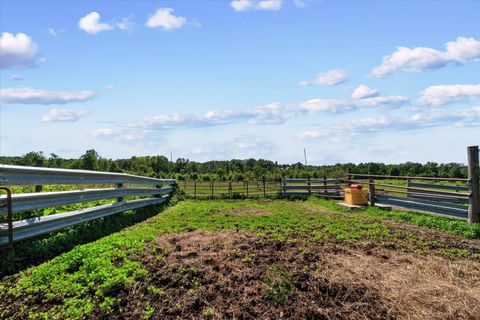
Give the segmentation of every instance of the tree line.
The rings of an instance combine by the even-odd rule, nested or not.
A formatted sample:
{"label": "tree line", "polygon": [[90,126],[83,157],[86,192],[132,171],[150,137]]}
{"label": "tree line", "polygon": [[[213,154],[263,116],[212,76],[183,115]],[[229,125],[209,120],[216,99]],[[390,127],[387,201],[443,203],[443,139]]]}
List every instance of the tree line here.
{"label": "tree line", "polygon": [[414,176],[452,178],[467,178],[467,167],[460,163],[449,163],[441,164],[434,162],[421,163],[409,162],[398,164],[388,164],[371,162],[367,163],[339,163],[331,165],[305,165],[299,162],[292,164],[280,164],[275,161],[260,159],[246,159],[242,160],[236,159],[221,161],[210,161],[202,163],[182,158],[170,161],[164,155],[150,156],[134,156],[128,159],[108,159],[100,156],[94,149],[89,149],[77,159],[65,159],[53,153],[47,156],[42,152],[29,152],[22,156],[0,156],[0,164],[7,164],[72,169],[84,169],[89,170],[128,173],[138,175],[162,178],[174,178],[180,180],[229,180],[233,181],[244,180],[280,180],[285,177],[298,178],[344,177],[346,173],[371,174],[399,176]]}

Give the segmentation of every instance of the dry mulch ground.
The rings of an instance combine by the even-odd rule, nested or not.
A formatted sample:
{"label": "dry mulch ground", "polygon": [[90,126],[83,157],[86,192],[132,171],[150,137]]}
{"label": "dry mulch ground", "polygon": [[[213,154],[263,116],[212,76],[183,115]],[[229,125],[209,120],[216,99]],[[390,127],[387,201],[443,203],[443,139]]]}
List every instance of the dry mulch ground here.
{"label": "dry mulch ground", "polygon": [[214,232],[195,231],[176,235],[164,235],[149,245],[142,255],[137,258],[150,273],[149,277],[136,284],[127,291],[121,292],[119,297],[123,313],[116,318],[143,318],[147,312],[152,319],[372,319],[480,319],[480,262],[466,259],[462,260],[430,255],[425,256],[398,252],[379,247],[365,248],[343,244],[324,246],[315,243],[283,242],[260,237],[249,233],[228,231]]}

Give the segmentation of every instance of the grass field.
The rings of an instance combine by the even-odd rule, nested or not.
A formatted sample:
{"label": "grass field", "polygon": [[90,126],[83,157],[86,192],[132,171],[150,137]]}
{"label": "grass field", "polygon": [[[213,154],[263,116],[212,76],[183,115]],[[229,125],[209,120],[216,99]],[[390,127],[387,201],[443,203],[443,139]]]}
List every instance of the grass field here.
{"label": "grass field", "polygon": [[356,212],[344,212],[331,201],[311,198],[306,201],[269,200],[203,201],[184,201],[141,223],[91,243],[81,245],[46,262],[0,280],[0,318],[67,319],[95,318],[182,319],[186,318],[215,319],[361,319],[475,319],[480,312],[480,227],[463,221],[403,212],[387,212],[374,208]]}

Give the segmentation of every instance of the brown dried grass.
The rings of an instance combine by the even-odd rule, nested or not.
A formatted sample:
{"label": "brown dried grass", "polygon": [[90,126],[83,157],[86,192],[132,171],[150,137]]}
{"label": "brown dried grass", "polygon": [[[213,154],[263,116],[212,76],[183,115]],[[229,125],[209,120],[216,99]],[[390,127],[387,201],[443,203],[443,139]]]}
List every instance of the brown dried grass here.
{"label": "brown dried grass", "polygon": [[[368,250],[340,244],[333,247],[328,247],[312,243],[288,243],[265,239],[245,232],[197,232],[162,236],[145,251],[150,253],[137,257],[152,276],[120,295],[123,313],[118,318],[142,318],[145,304],[154,307],[154,319],[381,319],[480,319],[480,262],[470,260],[454,260],[437,256],[423,256],[392,251],[379,247]],[[287,291],[286,299],[280,302],[269,299],[270,284],[265,282],[266,273],[273,265],[286,272],[293,285],[291,293]],[[151,288],[161,288],[163,294],[159,295],[151,292]]]}

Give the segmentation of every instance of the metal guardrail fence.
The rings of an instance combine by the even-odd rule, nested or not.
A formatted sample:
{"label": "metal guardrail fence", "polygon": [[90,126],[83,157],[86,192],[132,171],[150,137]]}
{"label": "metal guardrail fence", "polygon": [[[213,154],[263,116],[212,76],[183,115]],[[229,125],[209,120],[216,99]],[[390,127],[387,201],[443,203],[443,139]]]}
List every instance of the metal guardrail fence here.
{"label": "metal guardrail fence", "polygon": [[[81,223],[119,213],[125,211],[162,203],[171,195],[174,190],[175,180],[169,179],[159,179],[123,174],[91,171],[28,167],[5,165],[0,165],[0,189],[7,190],[7,196],[0,195],[0,215],[8,214],[8,222],[0,225],[0,246],[12,246],[14,242],[34,237]],[[117,202],[68,212],[26,219],[18,221],[12,221],[13,213],[23,212],[33,210],[104,199],[117,199]],[[106,188],[51,192],[22,193],[10,195],[10,189],[6,186],[37,185],[63,185],[66,184],[84,185],[99,184],[113,184],[117,188]],[[156,188],[136,187],[124,187],[124,184],[153,185]],[[124,201],[124,197],[136,197],[138,196],[153,196],[149,198]]]}
{"label": "metal guardrail fence", "polygon": [[455,178],[421,177],[399,176],[389,176],[362,174],[348,174],[347,179],[348,183],[363,184],[369,191],[369,199],[370,205],[383,204],[399,207],[414,211],[426,212],[450,216],[464,219],[468,219],[469,205],[471,201],[471,193],[468,185],[469,179]]}

